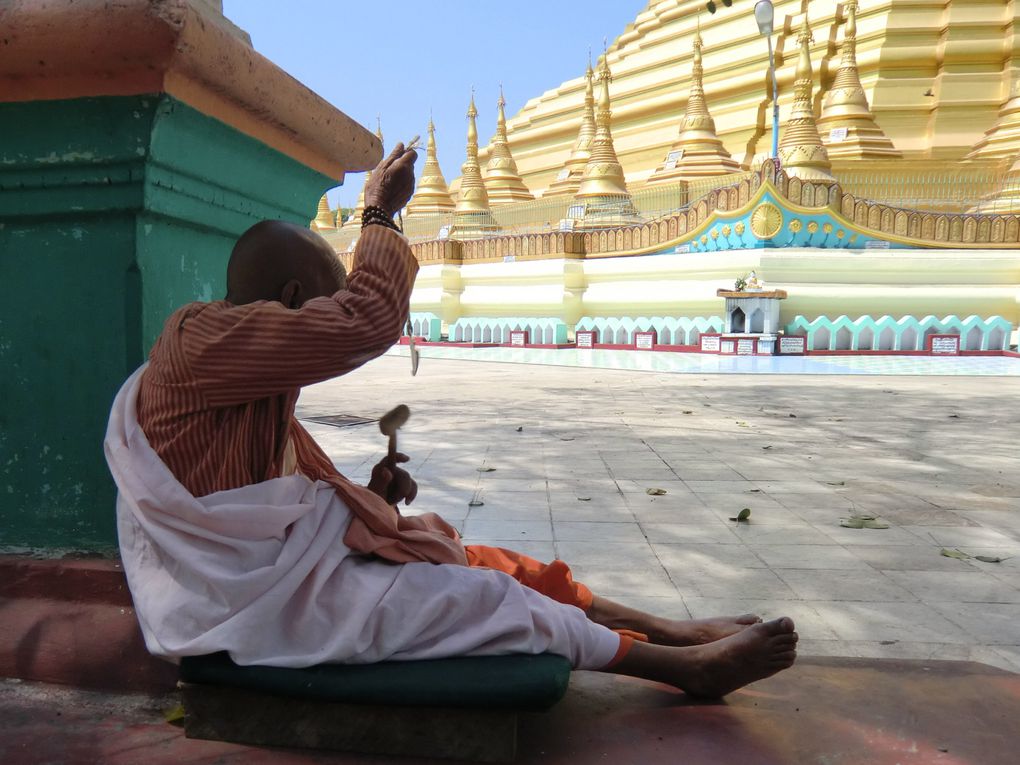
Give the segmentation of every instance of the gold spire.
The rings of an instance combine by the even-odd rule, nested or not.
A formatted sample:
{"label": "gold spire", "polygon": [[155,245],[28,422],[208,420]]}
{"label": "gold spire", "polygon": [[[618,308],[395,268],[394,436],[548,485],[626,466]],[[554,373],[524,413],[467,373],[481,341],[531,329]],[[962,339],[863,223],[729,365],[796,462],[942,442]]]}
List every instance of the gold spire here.
{"label": "gold spire", "polygon": [[583,227],[593,227],[619,225],[640,220],[627,187],[623,169],[616,154],[611,131],[611,119],[612,115],[609,88],[612,77],[605,53],[599,71],[600,89],[596,114],[596,132],[591,145],[591,151],[580,186],[574,200],[584,209],[578,224]]}
{"label": "gold spire", "polygon": [[310,228],[317,231],[322,230],[332,230],[336,228],[334,220],[334,216],[329,206],[326,194],[323,194],[318,203],[316,218],[310,222]]}
{"label": "gold spire", "polygon": [[692,81],[685,114],[680,127],[679,137],[670,149],[666,157],[648,180],[649,184],[673,182],[701,177],[721,175],[740,171],[740,166],[726,150],[717,135],[715,124],[707,105],[703,84],[702,40],[699,24],[693,43]]}
{"label": "gold spire", "polygon": [[1017,155],[1020,151],[1020,72],[1014,72],[1010,95],[1000,110],[996,123],[971,150],[965,159],[1000,159]]}
{"label": "gold spire", "polygon": [[488,197],[478,161],[478,137],[476,123],[477,111],[472,94],[467,114],[468,120],[466,159],[462,166],[462,174],[459,197],[456,204],[451,235],[460,238],[476,237],[498,228],[490,210]]}
{"label": "gold spire", "polygon": [[829,157],[819,135],[812,106],[812,85],[813,77],[809,45],[812,40],[807,13],[797,39],[800,47],[796,72],[794,101],[791,113],[782,134],[779,153],[783,168],[789,176],[811,181],[833,181]]}
{"label": "gold spire", "polygon": [[[369,182],[372,176],[372,170],[366,172],[362,189],[357,200],[355,208],[351,216],[344,226],[356,226],[360,227],[362,220],[362,215],[365,205],[365,193]],[[377,115],[377,129],[375,134],[382,146],[383,144],[383,136],[381,128],[381,118]],[[385,150],[383,153],[385,157]]]}
{"label": "gold spire", "polygon": [[517,167],[510,150],[507,133],[505,113],[505,100],[501,86],[497,109],[497,129],[491,143],[491,154],[485,172],[484,181],[491,205],[496,205],[525,200],[530,200],[534,198],[521,179]]}
{"label": "gold spire", "polygon": [[435,127],[431,115],[428,124],[428,137],[426,151],[426,159],[417,189],[407,209],[409,215],[418,214],[450,212],[454,209],[455,204],[450,194],[448,186],[438,162],[435,135]]}
{"label": "gold spire", "polygon": [[845,0],[846,19],[841,62],[831,87],[825,99],[821,115],[818,121],[823,142],[831,159],[879,159],[898,158],[902,156],[876,122],[860,80],[856,56],[857,27],[856,18],[859,0]]}
{"label": "gold spire", "polygon": [[591,146],[596,131],[595,120],[594,75],[589,54],[589,61],[585,74],[586,84],[582,120],[573,150],[555,180],[548,188],[543,196],[546,197],[556,195],[575,194],[580,186],[591,151]]}

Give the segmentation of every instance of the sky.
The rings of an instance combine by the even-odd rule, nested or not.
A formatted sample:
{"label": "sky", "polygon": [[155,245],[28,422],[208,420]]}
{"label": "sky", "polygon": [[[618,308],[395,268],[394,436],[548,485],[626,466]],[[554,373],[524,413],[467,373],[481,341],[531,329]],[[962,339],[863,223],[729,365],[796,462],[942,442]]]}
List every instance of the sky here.
{"label": "sky", "polygon": [[[597,56],[606,37],[611,43],[647,4],[647,0],[459,0],[350,2],[346,0],[224,0],[224,13],[251,36],[255,49],[354,119],[373,130],[380,116],[386,148],[419,134],[425,144],[430,108],[436,125],[439,162],[448,183],[458,176],[465,154],[467,110],[471,89],[475,88],[480,144],[484,146],[495,130],[495,111],[501,82],[504,89],[508,119],[530,99],[584,73],[589,49]],[[331,205],[354,206],[365,175],[348,174],[344,186],[329,193]],[[424,148],[417,163],[419,173],[424,162]]]}

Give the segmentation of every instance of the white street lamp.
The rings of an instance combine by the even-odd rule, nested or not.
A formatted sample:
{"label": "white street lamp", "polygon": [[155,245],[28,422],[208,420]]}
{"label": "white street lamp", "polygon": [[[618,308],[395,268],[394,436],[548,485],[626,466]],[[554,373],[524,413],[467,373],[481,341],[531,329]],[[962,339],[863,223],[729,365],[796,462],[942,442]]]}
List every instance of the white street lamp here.
{"label": "white street lamp", "polygon": [[773,119],[772,142],[772,159],[778,158],[779,125],[778,86],[777,81],[772,40],[774,17],[774,7],[771,0],[760,0],[755,4],[754,15],[761,35],[767,37],[769,56],[769,66],[773,87]]}

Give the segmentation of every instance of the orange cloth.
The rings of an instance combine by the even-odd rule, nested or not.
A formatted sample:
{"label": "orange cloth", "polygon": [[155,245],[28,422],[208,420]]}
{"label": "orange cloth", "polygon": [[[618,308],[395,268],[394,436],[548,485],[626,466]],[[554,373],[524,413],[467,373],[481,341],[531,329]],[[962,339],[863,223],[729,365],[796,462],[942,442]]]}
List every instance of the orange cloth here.
{"label": "orange cloth", "polygon": [[470,545],[465,547],[468,563],[472,567],[489,568],[505,572],[521,583],[558,602],[577,607],[586,612],[592,607],[593,593],[583,584],[573,581],[569,566],[559,559],[546,565],[531,557],[507,549],[477,545]]}

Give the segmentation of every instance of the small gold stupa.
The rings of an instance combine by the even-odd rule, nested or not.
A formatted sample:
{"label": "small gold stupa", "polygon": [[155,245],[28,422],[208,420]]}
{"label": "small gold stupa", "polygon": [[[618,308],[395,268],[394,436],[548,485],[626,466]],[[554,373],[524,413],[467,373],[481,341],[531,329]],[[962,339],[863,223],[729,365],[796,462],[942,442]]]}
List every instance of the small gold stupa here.
{"label": "small gold stupa", "polygon": [[[362,220],[362,216],[365,206],[365,195],[367,187],[372,176],[372,170],[366,172],[362,189],[357,200],[355,208],[351,216],[345,224],[345,227],[360,227]],[[383,136],[381,128],[381,120],[377,117],[377,129],[375,135],[379,139],[381,148],[383,145]],[[385,157],[385,148],[383,152]]]}
{"label": "small gold stupa", "polygon": [[860,79],[856,56],[857,34],[856,16],[859,0],[846,0],[845,7],[846,17],[841,62],[824,103],[818,124],[822,139],[831,160],[856,159],[885,159],[898,158],[902,156],[876,122]]}
{"label": "small gold stupa", "polygon": [[497,125],[496,132],[490,144],[491,148],[489,160],[484,175],[484,181],[490,204],[497,205],[526,200],[535,198],[525,185],[520,176],[509,146],[505,113],[505,100],[501,86],[497,109]]}
{"label": "small gold stupa", "polygon": [[702,40],[699,27],[693,42],[692,80],[685,114],[681,123],[679,137],[647,182],[651,184],[676,182],[693,178],[722,175],[740,171],[740,166],[724,147],[716,132],[715,123],[708,109],[703,84]]}
{"label": "small gold stupa", "polygon": [[596,117],[596,133],[592,142],[591,151],[580,186],[574,197],[576,207],[581,213],[576,222],[580,228],[609,226],[637,222],[640,218],[627,187],[624,172],[616,154],[611,129],[612,112],[609,88],[612,78],[607,55],[603,55],[599,72],[600,89]]}
{"label": "small gold stupa", "polygon": [[1020,154],[1020,72],[1014,75],[1009,97],[1002,106],[995,124],[975,145],[965,158],[969,160],[980,159],[996,159],[1011,158]]}
{"label": "small gold stupa", "polygon": [[575,144],[570,155],[554,181],[545,192],[543,197],[558,195],[575,195],[579,188],[591,153],[591,147],[596,131],[595,119],[594,74],[589,56],[589,62],[585,73],[586,85],[581,123]]}
{"label": "small gold stupa", "polygon": [[326,230],[334,230],[336,226],[334,215],[329,206],[327,197],[324,193],[318,203],[316,218],[311,221],[310,228],[317,231]]}
{"label": "small gold stupa", "polygon": [[478,159],[478,138],[476,120],[478,114],[472,93],[469,109],[467,113],[468,121],[466,159],[462,166],[462,174],[459,197],[456,204],[453,225],[450,235],[455,238],[474,238],[499,228],[491,213],[487,191],[482,177]]}
{"label": "small gold stupa", "polygon": [[414,195],[407,208],[408,215],[451,212],[456,206],[450,193],[449,188],[438,162],[435,135],[435,127],[430,115],[428,126],[428,137],[426,151],[426,158],[421,177]]}
{"label": "small gold stupa", "polygon": [[795,80],[795,98],[790,116],[782,131],[779,147],[779,155],[783,168],[789,176],[811,181],[834,181],[828,154],[821,140],[815,120],[812,101],[813,77],[809,45],[812,40],[808,17],[805,12],[800,32],[797,39],[800,47]]}

